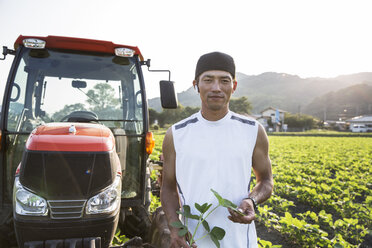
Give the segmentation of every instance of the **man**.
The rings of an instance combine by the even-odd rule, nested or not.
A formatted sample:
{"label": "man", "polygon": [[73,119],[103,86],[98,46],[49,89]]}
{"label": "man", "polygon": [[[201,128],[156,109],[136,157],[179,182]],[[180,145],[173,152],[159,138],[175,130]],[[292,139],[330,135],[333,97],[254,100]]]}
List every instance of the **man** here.
{"label": "man", "polygon": [[[233,58],[225,53],[213,52],[200,57],[197,64],[193,84],[200,94],[201,102],[201,111],[177,123],[167,130],[163,143],[163,153],[164,157],[163,180],[161,192],[161,202],[169,224],[180,219],[176,212],[183,205],[190,205],[192,214],[199,214],[193,204],[212,203],[215,207],[219,204],[210,189],[217,191],[221,196],[230,200],[239,206],[239,211],[243,212],[245,216],[239,214],[230,209],[220,207],[209,216],[207,220],[211,228],[215,226],[223,228],[227,233],[220,243],[222,248],[236,248],[257,247],[257,238],[254,223],[256,206],[269,198],[272,192],[273,184],[270,159],[268,153],[268,140],[264,128],[256,121],[229,111],[229,101],[232,94],[237,89],[237,82],[235,78],[235,66]],[[178,236],[178,229],[169,225],[171,232],[171,248],[190,247],[183,237]],[[193,243],[191,247],[209,248],[215,247],[213,242],[208,236]],[[250,193],[249,191],[251,171],[252,167],[256,177],[256,185]],[[203,237],[206,233],[201,225],[196,235],[196,239]],[[196,224],[195,220],[188,220],[189,230],[194,231]]]}

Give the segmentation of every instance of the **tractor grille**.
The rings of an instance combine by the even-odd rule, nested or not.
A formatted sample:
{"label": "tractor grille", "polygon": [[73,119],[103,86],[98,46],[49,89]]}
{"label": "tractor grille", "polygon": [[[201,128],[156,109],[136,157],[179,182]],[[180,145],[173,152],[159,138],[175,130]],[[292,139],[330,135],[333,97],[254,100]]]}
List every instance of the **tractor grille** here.
{"label": "tractor grille", "polygon": [[50,214],[52,219],[74,219],[81,218],[83,214],[84,209],[86,202],[86,200],[49,200],[48,203],[50,210]]}

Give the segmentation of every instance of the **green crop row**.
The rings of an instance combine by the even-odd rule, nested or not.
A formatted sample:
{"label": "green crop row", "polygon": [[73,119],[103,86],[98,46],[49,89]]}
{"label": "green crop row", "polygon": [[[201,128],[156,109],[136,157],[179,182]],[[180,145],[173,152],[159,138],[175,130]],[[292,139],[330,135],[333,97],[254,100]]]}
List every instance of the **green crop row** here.
{"label": "green crop row", "polygon": [[155,147],[152,154],[150,155],[150,159],[155,160],[159,160],[159,156],[161,155],[162,151],[162,144],[166,130],[162,129],[158,130],[154,130],[152,131],[154,136],[155,142]]}
{"label": "green crop row", "polygon": [[372,196],[371,192],[372,184],[372,143],[369,138],[292,137],[270,137],[270,154],[273,166],[273,171],[275,184],[274,195],[259,209],[260,213],[259,219],[268,226],[276,229],[285,235],[288,239],[302,247],[358,247],[369,230],[372,222]]}

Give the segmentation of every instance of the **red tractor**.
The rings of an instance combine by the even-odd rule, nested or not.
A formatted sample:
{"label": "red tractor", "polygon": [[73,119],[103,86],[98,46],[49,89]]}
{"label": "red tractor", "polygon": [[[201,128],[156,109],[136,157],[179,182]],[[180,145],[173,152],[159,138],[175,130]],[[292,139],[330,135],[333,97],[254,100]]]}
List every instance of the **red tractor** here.
{"label": "red tractor", "polygon": [[[153,237],[149,212],[151,186],[149,180],[148,156],[152,151],[154,143],[148,122],[148,110],[144,80],[141,67],[145,65],[150,66],[150,60],[145,61],[138,48],[104,41],[51,36],[45,37],[19,36],[14,45],[14,50],[3,47],[4,59],[7,54],[15,56],[5,88],[0,123],[0,247],[14,247],[17,241],[19,247],[41,248],[52,247],[109,247],[111,243],[117,227],[139,247],[143,241],[150,243]],[[170,80],[160,82],[161,100],[163,108],[177,108],[177,101],[173,84]],[[156,229],[155,233],[163,232]]]}

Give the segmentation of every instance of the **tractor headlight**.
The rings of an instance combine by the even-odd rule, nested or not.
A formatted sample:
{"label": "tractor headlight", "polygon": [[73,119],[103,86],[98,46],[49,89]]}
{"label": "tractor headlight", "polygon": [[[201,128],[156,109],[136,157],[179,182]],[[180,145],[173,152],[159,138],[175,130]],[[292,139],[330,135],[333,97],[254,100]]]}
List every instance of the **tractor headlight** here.
{"label": "tractor headlight", "polygon": [[16,177],[15,180],[13,194],[13,199],[14,203],[13,206],[14,208],[16,213],[20,215],[37,216],[46,216],[48,213],[47,203],[46,200],[39,196],[30,192],[30,191],[26,190],[19,181],[19,177]]}
{"label": "tractor headlight", "polygon": [[114,183],[98,194],[89,199],[87,203],[86,210],[86,214],[95,214],[110,213],[115,211],[120,206],[121,196],[121,177],[117,176],[114,182]]}

